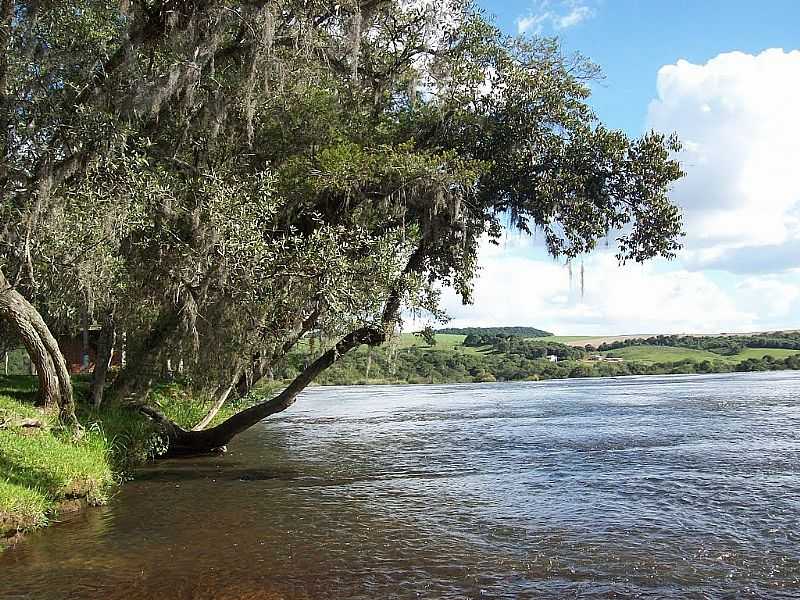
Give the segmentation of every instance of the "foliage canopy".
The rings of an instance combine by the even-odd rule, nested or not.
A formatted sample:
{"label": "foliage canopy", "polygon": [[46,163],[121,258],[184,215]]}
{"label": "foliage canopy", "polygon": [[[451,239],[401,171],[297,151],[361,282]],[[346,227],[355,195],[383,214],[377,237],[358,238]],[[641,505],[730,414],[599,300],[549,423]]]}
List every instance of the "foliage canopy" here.
{"label": "foliage canopy", "polygon": [[498,239],[504,226],[542,234],[551,255],[568,259],[593,250],[600,241],[614,238],[622,262],[676,254],[681,233],[680,213],[666,195],[682,172],[671,154],[680,147],[676,139],[652,132],[636,140],[601,126],[589,106],[587,82],[597,70],[581,57],[565,57],[555,40],[507,37],[469,2],[370,0],[325,1],[102,0],[3,2],[1,86],[3,140],[0,150],[0,264],[12,287],[34,303],[52,327],[70,329],[84,318],[125,333],[129,362],[115,384],[119,396],[144,397],[168,358],[181,363],[194,386],[224,396],[234,387],[242,394],[312,330],[321,340],[340,340],[316,373],[353,346],[380,343],[395,329],[404,308],[441,315],[437,303],[440,286],[452,286],[469,302],[481,238]]}

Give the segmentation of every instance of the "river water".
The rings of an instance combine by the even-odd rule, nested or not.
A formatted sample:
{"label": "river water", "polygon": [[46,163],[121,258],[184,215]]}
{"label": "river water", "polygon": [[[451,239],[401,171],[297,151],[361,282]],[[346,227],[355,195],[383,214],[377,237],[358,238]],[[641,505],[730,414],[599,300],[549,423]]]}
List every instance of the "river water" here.
{"label": "river water", "polygon": [[143,470],[106,505],[33,535],[0,556],[0,598],[318,599],[378,598],[800,598],[800,374],[785,372],[702,376],[678,376],[463,385],[320,388],[309,390],[292,409],[244,434],[231,445],[226,456],[160,462]]}

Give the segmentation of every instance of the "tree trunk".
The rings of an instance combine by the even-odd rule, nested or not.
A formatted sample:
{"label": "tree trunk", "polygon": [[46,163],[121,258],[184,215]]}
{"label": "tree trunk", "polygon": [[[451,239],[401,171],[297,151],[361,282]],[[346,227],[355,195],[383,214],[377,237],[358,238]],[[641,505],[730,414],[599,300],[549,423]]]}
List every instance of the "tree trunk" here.
{"label": "tree trunk", "polygon": [[219,412],[226,402],[241,374],[237,369],[237,371],[230,383],[226,386],[222,385],[216,390],[216,400],[214,404],[208,412],[200,422],[192,428],[192,431],[199,431],[205,429]]}
{"label": "tree trunk", "polygon": [[[387,334],[395,325],[399,317],[403,295],[407,288],[407,275],[420,270],[425,259],[425,246],[423,242],[412,254],[402,274],[387,297],[382,316],[380,328],[367,326],[357,329],[343,338],[333,347],[310,364],[279,394],[273,398],[237,413],[220,424],[208,429],[187,431],[162,415],[159,411],[147,406],[139,406],[142,412],[161,424],[169,439],[169,454],[192,454],[210,452],[224,448],[234,437],[269,416],[287,409],[296,401],[297,397],[316,377],[349,351],[363,344],[376,347],[387,339]],[[284,346],[290,348],[315,321],[318,315],[318,307],[298,328],[294,342],[288,341]]]}
{"label": "tree trunk", "polygon": [[234,437],[269,416],[287,409],[295,402],[297,397],[319,374],[352,349],[362,344],[377,345],[383,342],[386,337],[385,330],[369,327],[365,327],[352,332],[343,338],[331,349],[326,352],[311,364],[280,393],[276,397],[240,412],[218,425],[209,429],[194,431],[187,431],[167,419],[157,411],[149,407],[141,407],[142,412],[159,422],[165,429],[170,441],[170,454],[181,454],[210,452],[222,448]]}
{"label": "tree trunk", "polygon": [[11,292],[0,295],[0,317],[7,320],[12,330],[23,344],[28,354],[31,373],[38,377],[39,389],[39,397],[38,404],[47,408],[60,405],[60,388],[57,375],[51,358],[44,344],[31,323],[26,307],[15,299],[7,299]]}
{"label": "tree trunk", "polygon": [[103,326],[99,334],[96,359],[90,392],[90,399],[92,404],[95,408],[99,408],[102,404],[107,376],[112,361],[116,336],[116,332],[114,326],[109,320]]}
{"label": "tree trunk", "polygon": [[166,340],[172,335],[179,324],[179,316],[177,310],[166,310],[161,314],[140,344],[126,351],[126,362],[119,374],[114,381],[109,392],[114,399],[135,403],[144,399],[149,392],[154,377],[160,374],[160,356]]}
{"label": "tree trunk", "polygon": [[39,391],[41,402],[46,406],[58,405],[61,421],[68,425],[77,425],[71,382],[66,363],[55,339],[39,313],[19,292],[9,285],[2,271],[0,271],[0,319],[6,320],[13,331],[25,346],[31,361],[35,366],[39,382]]}
{"label": "tree trunk", "polygon": [[256,354],[253,358],[250,366],[240,377],[235,386],[236,391],[239,397],[245,397],[252,389],[266,374],[270,367],[272,362],[271,357],[268,359],[262,358],[260,354]]}
{"label": "tree trunk", "polygon": [[55,370],[60,392],[59,405],[59,414],[61,422],[66,425],[78,427],[79,425],[76,416],[71,377],[65,361],[57,342],[39,313],[33,306],[29,304],[30,309],[32,310],[31,321],[47,350]]}
{"label": "tree trunk", "polygon": [[257,353],[252,357],[250,366],[242,372],[235,386],[239,398],[246,396],[261,379],[266,376],[272,377],[272,367],[276,361],[287,355],[309,330],[315,327],[322,310],[321,306],[318,302],[309,315],[297,322],[280,348],[269,354]]}

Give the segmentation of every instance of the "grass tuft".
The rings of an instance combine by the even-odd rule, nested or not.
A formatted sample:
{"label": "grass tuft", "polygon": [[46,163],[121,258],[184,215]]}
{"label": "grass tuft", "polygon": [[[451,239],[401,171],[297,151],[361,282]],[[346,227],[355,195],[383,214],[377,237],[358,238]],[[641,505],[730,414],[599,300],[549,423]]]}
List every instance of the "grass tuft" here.
{"label": "grass tuft", "polygon": [[[28,376],[0,377],[0,537],[46,525],[61,500],[84,499],[91,504],[103,504],[113,486],[130,477],[135,466],[152,459],[166,451],[167,441],[150,420],[132,409],[109,404],[96,411],[84,402],[89,387],[86,378],[76,377],[73,382],[78,406],[78,418],[86,430],[78,441],[71,432],[60,429],[56,413],[44,411],[34,406],[36,399],[36,378]],[[194,397],[179,382],[159,386],[150,399],[171,419],[184,427],[192,427],[203,418],[212,405],[211,399]],[[217,424],[240,410],[273,394],[278,384],[264,386],[248,398],[235,400],[224,406],[211,424]],[[33,419],[41,423],[42,427],[22,427],[22,421]]]}
{"label": "grass tuft", "polygon": [[[81,420],[87,430],[77,441],[73,434],[58,427],[56,414],[34,407],[36,382],[32,377],[0,377],[0,536],[44,526],[62,500],[83,498],[92,505],[106,502],[110,489],[120,480],[121,466],[129,459],[128,446],[136,439],[152,435],[152,427],[129,411],[123,417],[110,410],[97,415],[82,409]],[[21,427],[21,421],[33,418],[41,423],[42,427]]]}
{"label": "grass tuft", "polygon": [[46,525],[48,521],[46,513],[51,508],[51,504],[46,496],[37,490],[28,488],[0,478],[0,534],[27,530]]}

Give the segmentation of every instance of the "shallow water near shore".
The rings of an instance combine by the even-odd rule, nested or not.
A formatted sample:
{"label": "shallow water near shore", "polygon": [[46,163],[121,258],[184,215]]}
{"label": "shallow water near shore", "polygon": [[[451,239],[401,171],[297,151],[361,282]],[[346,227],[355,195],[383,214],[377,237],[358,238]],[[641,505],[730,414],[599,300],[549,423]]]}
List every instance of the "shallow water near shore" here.
{"label": "shallow water near shore", "polygon": [[290,410],[235,439],[226,456],[164,461],[141,470],[107,505],[30,536],[0,557],[0,598],[314,599],[319,598],[797,598],[800,594],[800,373],[778,373],[651,377],[470,385],[316,388],[309,391]]}

